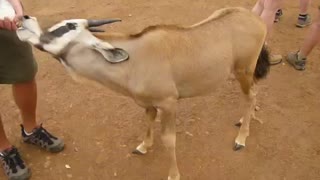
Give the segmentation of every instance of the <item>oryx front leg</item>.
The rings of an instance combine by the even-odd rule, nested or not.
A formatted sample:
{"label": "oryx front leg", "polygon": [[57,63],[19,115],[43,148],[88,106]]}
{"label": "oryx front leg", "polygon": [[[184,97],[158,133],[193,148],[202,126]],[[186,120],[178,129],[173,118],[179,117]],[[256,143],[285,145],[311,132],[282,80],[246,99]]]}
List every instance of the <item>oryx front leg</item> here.
{"label": "oryx front leg", "polygon": [[249,93],[246,97],[247,101],[249,104],[248,110],[246,112],[245,116],[240,120],[241,124],[241,126],[237,137],[235,141],[234,151],[235,150],[239,150],[245,147],[246,138],[249,136],[249,131],[250,121],[254,114],[256,102],[256,95],[254,89],[254,87],[252,86],[249,91]]}
{"label": "oryx front leg", "polygon": [[166,146],[167,152],[169,156],[169,173],[168,180],[180,180],[180,174],[177,166],[176,155],[175,147],[176,145],[176,130],[175,126],[176,126],[175,122],[176,114],[176,101],[172,102],[170,101],[162,107],[158,108],[160,109],[160,116],[162,128],[162,133],[161,137],[164,144]]}
{"label": "oryx front leg", "polygon": [[143,141],[132,153],[142,155],[147,153],[147,149],[151,147],[153,144],[153,136],[154,132],[153,127],[157,112],[156,108],[152,107],[146,109],[146,117],[148,125],[148,127],[146,135]]}

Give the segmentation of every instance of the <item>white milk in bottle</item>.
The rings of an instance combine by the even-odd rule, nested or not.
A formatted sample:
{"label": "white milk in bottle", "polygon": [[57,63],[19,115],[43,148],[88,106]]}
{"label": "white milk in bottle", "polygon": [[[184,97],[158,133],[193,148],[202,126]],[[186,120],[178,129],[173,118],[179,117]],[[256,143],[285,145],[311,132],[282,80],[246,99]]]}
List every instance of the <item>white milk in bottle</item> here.
{"label": "white milk in bottle", "polygon": [[10,19],[11,20],[13,20],[15,16],[15,11],[11,4],[7,1],[9,0],[0,0],[0,19],[2,20],[6,17]]}

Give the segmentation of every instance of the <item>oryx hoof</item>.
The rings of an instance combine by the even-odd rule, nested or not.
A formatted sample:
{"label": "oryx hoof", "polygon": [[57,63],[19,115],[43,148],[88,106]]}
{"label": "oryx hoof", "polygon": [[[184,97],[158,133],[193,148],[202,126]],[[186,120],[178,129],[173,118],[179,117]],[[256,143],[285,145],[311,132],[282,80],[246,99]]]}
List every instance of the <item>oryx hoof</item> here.
{"label": "oryx hoof", "polygon": [[239,122],[235,124],[235,126],[240,127],[243,125],[241,124],[243,123]]}
{"label": "oryx hoof", "polygon": [[147,152],[144,153],[140,151],[137,149],[136,149],[132,151],[132,154],[141,155],[145,155],[146,153]]}
{"label": "oryx hoof", "polygon": [[238,151],[244,148],[246,146],[236,143],[235,144],[233,148],[234,151]]}

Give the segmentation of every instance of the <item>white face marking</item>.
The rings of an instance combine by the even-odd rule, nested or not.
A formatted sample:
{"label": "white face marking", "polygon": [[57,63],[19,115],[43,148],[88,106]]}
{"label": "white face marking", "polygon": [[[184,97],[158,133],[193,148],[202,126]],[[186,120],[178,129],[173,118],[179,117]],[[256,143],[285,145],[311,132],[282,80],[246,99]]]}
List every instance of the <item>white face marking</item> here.
{"label": "white face marking", "polygon": [[99,39],[92,35],[87,28],[88,28],[88,20],[84,19],[78,19],[64,20],[56,24],[49,28],[48,28],[47,32],[42,33],[41,29],[36,18],[32,17],[28,17],[26,16],[23,20],[22,26],[17,32],[19,39],[23,41],[27,41],[34,45],[40,45],[43,50],[53,55],[57,55],[71,42],[81,43],[97,49],[113,49],[114,47],[110,44]]}
{"label": "white face marking", "polygon": [[76,19],[72,20],[66,20],[59,22],[61,23],[56,24],[48,29],[48,31],[49,33],[54,31],[61,27],[67,27],[69,22],[75,26],[75,29],[70,29],[70,30],[59,37],[54,37],[54,38],[50,43],[46,44],[43,45],[43,48],[47,51],[53,54],[59,54],[61,50],[65,48],[71,41],[75,41],[77,38],[81,33],[82,32],[86,30],[87,26],[87,20],[83,19]]}
{"label": "white face marking", "polygon": [[62,26],[64,26],[68,23],[73,23],[77,25],[77,29],[86,29],[87,25],[87,20],[83,19],[73,19],[71,20],[64,20],[54,25],[47,30],[50,32],[51,32],[58,28]]}
{"label": "white face marking", "polygon": [[40,27],[36,18],[34,17],[26,17],[28,18],[24,18],[21,24],[21,26],[17,29],[16,33],[18,37],[21,41],[28,42],[32,44],[36,44],[39,43],[39,38],[42,33],[42,31]]}

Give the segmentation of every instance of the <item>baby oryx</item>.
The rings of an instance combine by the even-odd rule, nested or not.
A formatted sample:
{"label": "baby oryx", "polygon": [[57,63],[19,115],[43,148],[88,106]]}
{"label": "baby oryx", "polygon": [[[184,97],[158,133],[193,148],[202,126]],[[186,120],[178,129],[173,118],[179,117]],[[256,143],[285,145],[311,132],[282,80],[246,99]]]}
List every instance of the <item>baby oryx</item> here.
{"label": "baby oryx", "polygon": [[247,98],[248,107],[240,121],[242,125],[238,135],[235,140],[235,151],[245,146],[245,141],[249,133],[250,118],[254,118],[254,110],[256,102],[256,94],[254,86],[258,79],[264,78],[268,74],[269,68],[268,53],[264,46],[266,34],[266,27],[259,17],[244,8],[225,8],[216,11],[206,19],[191,26],[165,25],[157,25],[148,27],[136,34],[106,33],[93,34],[89,31],[101,31],[96,27],[120,20],[91,20],[81,19],[65,20],[42,32],[36,18],[25,16],[17,33],[19,38],[32,44],[39,49],[51,54],[62,63],[67,70],[72,73],[101,84],[117,92],[130,97],[139,105],[146,109],[146,118],[149,126],[144,140],[133,152],[137,154],[146,154],[147,150],[153,143],[153,126],[156,116],[160,117],[162,128],[162,140],[168,151],[169,157],[169,180],[180,180],[180,175],[176,160],[176,137],[175,122],[177,101],[180,99],[206,95],[213,91],[233,73],[240,84],[243,92]]}

